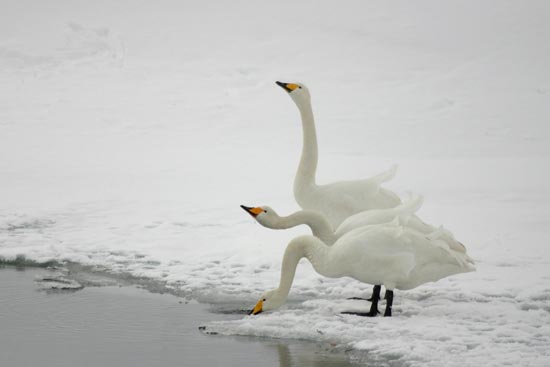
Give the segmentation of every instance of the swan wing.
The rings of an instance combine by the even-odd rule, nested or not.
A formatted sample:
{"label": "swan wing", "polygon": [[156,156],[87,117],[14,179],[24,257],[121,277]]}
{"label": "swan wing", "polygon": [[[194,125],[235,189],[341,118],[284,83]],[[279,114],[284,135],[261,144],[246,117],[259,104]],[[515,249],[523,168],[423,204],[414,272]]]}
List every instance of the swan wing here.
{"label": "swan wing", "polygon": [[459,253],[453,250],[443,241],[431,240],[422,233],[405,226],[386,224],[358,228],[342,236],[335,244],[332,249],[337,257],[343,260],[339,262],[342,271],[349,271],[349,275],[361,281],[371,284],[384,284],[388,287],[395,287],[399,289],[410,289],[430,281],[435,281],[447,276],[475,270],[473,263],[467,255]]}
{"label": "swan wing", "polygon": [[380,186],[383,183],[392,180],[395,176],[397,172],[398,165],[395,164],[390,167],[390,169],[370,178],[369,180],[371,180],[376,183]]}
{"label": "swan wing", "polygon": [[422,206],[423,200],[422,195],[408,200],[402,204],[395,207],[396,208],[382,209],[378,209],[364,210],[345,219],[338,227],[335,232],[336,237],[339,237],[353,229],[368,225],[384,224],[387,223],[395,222],[394,225],[401,224],[406,225],[417,210]]}
{"label": "swan wing", "polygon": [[417,216],[413,214],[409,219],[407,223],[407,226],[425,234],[429,239],[434,240],[438,239],[446,242],[450,248],[456,251],[464,253],[466,252],[465,246],[460,242],[456,240],[453,234],[442,226],[438,228],[424,222]]}
{"label": "swan wing", "polygon": [[406,201],[402,203],[402,204],[395,208],[396,213],[399,217],[402,224],[407,224],[412,216],[420,209],[423,204],[424,200],[422,195],[418,195],[417,197],[413,197]]}
{"label": "swan wing", "polygon": [[407,238],[403,238],[403,229],[399,226],[374,225],[356,229],[346,234],[337,241],[331,250],[342,271],[353,278],[371,284],[389,284],[393,287],[407,279],[414,270],[417,265],[414,252],[410,250],[409,244],[405,243]]}
{"label": "swan wing", "polygon": [[394,178],[397,171],[397,165],[393,165],[389,170],[385,171],[374,176],[366,179],[354,180],[346,181],[342,181],[330,184],[331,185],[336,188],[336,187],[340,190],[347,191],[351,194],[355,195],[362,192],[366,195],[372,195],[378,193],[380,189],[382,184]]}
{"label": "swan wing", "polygon": [[339,237],[357,228],[370,225],[379,225],[387,223],[391,223],[392,221],[397,220],[398,225],[398,219],[392,211],[388,209],[374,209],[360,212],[349,217],[345,219],[335,231],[335,235]]}

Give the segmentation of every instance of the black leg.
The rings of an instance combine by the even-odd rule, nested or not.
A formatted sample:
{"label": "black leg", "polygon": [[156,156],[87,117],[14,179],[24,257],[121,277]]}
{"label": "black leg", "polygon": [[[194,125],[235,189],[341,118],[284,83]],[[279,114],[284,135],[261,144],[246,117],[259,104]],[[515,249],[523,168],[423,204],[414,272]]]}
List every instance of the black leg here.
{"label": "black leg", "polygon": [[373,289],[372,301],[370,310],[366,313],[362,312],[341,312],[344,314],[350,314],[360,316],[375,317],[379,312],[377,305],[378,307],[378,301],[380,300],[380,296],[381,286],[379,285],[375,285]]}
{"label": "black leg", "polygon": [[386,307],[384,315],[386,317],[391,317],[392,315],[393,294],[393,291],[391,290],[386,290],[385,296],[386,302]]}
{"label": "black leg", "polygon": [[[362,300],[371,302],[373,301],[373,297],[372,295],[369,299],[358,297],[352,297],[346,299],[350,300]],[[373,289],[373,296],[377,291],[379,295],[381,286],[379,285],[375,285]]]}
{"label": "black leg", "polygon": [[370,316],[375,316],[379,313],[380,313],[378,309],[378,302],[380,299],[381,286],[379,285],[375,285],[373,289],[373,293],[371,299],[371,307],[369,312]]}

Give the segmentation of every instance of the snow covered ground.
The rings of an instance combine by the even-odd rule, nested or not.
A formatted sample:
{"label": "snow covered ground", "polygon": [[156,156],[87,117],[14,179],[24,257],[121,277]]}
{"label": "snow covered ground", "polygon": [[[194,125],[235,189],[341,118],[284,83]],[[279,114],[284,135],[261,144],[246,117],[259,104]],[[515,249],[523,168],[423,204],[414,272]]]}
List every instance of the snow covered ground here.
{"label": "snow covered ground", "polygon": [[492,365],[544,366],[550,364],[550,228],[548,170],[550,159],[550,3],[543,1],[362,2],[331,3],[281,1],[260,5],[252,1],[212,2],[142,1],[3,1],[0,16],[0,257],[11,260],[20,255],[35,261],[68,260],[165,281],[191,298],[214,303],[238,302],[251,307],[263,291],[277,286],[281,256],[291,237],[307,232],[305,228],[274,232],[257,225],[238,205],[270,205],[282,213],[298,209],[292,197],[292,183],[301,148],[301,125],[296,107],[274,80],[305,82],[311,90],[320,147],[319,182],[368,177],[399,163],[398,176],[386,186],[403,195],[408,191],[425,195],[425,204],[418,214],[428,222],[450,228],[476,261],[478,272],[460,275],[396,295],[393,319],[367,319],[339,314],[344,310],[367,308],[365,303],[344,298],[369,294],[371,288],[348,279],[331,280],[318,277],[307,262],[300,264],[288,305],[274,313],[206,325],[209,332],[318,340],[368,352],[369,359],[415,366]]}

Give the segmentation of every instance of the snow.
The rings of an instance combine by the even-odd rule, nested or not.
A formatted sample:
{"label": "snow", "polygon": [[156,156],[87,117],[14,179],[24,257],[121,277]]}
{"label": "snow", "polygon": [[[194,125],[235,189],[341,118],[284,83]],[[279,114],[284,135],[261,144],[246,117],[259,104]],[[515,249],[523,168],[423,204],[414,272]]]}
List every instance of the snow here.
{"label": "snow", "polygon": [[277,286],[282,254],[289,240],[307,230],[271,231],[256,224],[238,205],[270,205],[282,215],[298,209],[292,197],[292,183],[301,148],[301,128],[297,109],[274,80],[305,82],[311,90],[320,148],[319,182],[368,177],[399,163],[398,175],[385,186],[403,195],[408,191],[424,195],[426,201],[418,214],[429,223],[449,227],[476,261],[477,272],[458,275],[405,292],[396,292],[394,318],[365,319],[338,313],[344,310],[366,308],[366,304],[345,297],[370,295],[370,287],[348,279],[329,280],[316,275],[307,262],[300,263],[288,305],[276,312],[205,325],[217,333],[317,340],[367,352],[370,359],[414,365],[501,365],[544,366],[550,358],[550,276],[549,223],[550,87],[549,4],[543,1],[518,2],[428,1],[384,4],[357,1],[341,4],[283,1],[259,6],[252,1],[184,3],[169,1],[51,1],[5,1],[0,17],[0,257],[10,260],[22,255],[34,261],[69,260],[166,282],[189,298],[212,303],[236,302],[250,308],[262,292]]}

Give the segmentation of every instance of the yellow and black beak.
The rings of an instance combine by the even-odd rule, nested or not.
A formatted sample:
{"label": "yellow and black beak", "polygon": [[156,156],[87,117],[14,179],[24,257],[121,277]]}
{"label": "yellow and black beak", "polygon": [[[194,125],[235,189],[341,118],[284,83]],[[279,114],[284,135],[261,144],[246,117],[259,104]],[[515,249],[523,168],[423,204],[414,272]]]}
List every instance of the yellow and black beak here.
{"label": "yellow and black beak", "polygon": [[249,313],[249,315],[256,315],[262,312],[263,310],[263,300],[260,300],[255,306]]}
{"label": "yellow and black beak", "polygon": [[276,84],[283,88],[284,89],[289,93],[295,90],[296,89],[300,88],[300,86],[296,84],[292,83],[287,83],[276,81]]}
{"label": "yellow and black beak", "polygon": [[249,207],[242,205],[240,205],[242,209],[243,209],[247,212],[253,217],[255,218],[258,215],[264,211],[262,208],[258,207]]}

